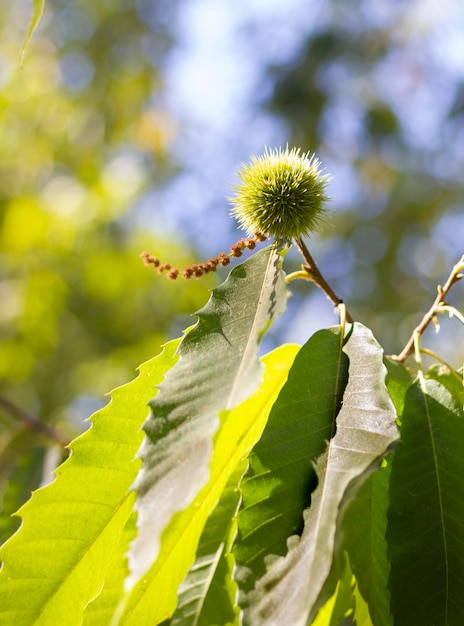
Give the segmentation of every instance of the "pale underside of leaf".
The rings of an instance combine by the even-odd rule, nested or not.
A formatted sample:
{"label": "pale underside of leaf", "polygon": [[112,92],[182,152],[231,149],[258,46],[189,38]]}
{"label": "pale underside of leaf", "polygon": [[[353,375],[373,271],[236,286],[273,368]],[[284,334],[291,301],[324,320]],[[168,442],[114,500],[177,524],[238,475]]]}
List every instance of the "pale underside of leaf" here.
{"label": "pale underside of leaf", "polygon": [[[388,587],[388,580],[390,569],[390,562],[388,558],[386,536],[388,507],[390,503],[389,489],[392,454],[389,454],[380,470],[371,474],[365,482],[349,507],[343,520],[342,529],[345,547],[348,552],[352,569],[356,577],[358,598],[357,607],[363,603],[368,605],[373,624],[384,626],[390,626],[393,622],[390,609],[390,593]],[[385,357],[384,362],[387,368],[386,385],[396,409],[398,417],[402,417],[405,394],[411,383],[411,377],[404,364]],[[368,620],[362,619],[361,624]]]}
{"label": "pale underside of leaf", "polygon": [[354,494],[354,486],[361,483],[398,437],[395,421],[396,413],[385,386],[385,368],[382,361],[383,352],[368,328],[356,323],[345,348],[350,360],[348,384],[345,390],[342,408],[337,418],[337,430],[317,468],[319,483],[313,495],[311,506],[305,517],[305,523],[302,536],[292,544],[287,555],[275,561],[252,593],[250,610],[245,614],[247,624],[254,626],[277,626],[285,623],[294,626],[304,626],[311,622],[320,606],[332,592],[326,585],[332,566],[337,545],[336,530],[340,511],[347,505]]}
{"label": "pale underside of leaf", "polygon": [[286,306],[287,290],[281,266],[282,257],[273,246],[269,246],[232,270],[227,280],[214,290],[208,304],[197,313],[199,319],[195,327],[186,334],[178,350],[179,361],[166,377],[155,400],[151,404],[152,412],[144,427],[147,436],[139,452],[144,463],[136,481],[138,520],[138,535],[131,548],[130,557],[131,575],[127,582],[129,589],[143,576],[154,562],[159,551],[161,533],[174,514],[185,509],[208,480],[213,436],[219,424],[218,412],[222,409],[231,409],[250,396],[260,383],[262,372],[258,356],[258,346],[261,336],[276,315],[280,314]]}

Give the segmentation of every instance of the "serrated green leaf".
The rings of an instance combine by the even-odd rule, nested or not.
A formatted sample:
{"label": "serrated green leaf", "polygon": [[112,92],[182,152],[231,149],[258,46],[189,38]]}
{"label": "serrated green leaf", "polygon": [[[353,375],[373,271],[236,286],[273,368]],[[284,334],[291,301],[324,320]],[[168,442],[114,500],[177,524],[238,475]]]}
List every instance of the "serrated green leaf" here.
{"label": "serrated green leaf", "polygon": [[286,543],[289,536],[302,531],[303,511],[309,506],[311,494],[317,483],[313,462],[322,454],[335,430],[335,419],[339,409],[348,374],[348,359],[342,351],[342,341],[339,327],[315,333],[300,350],[289,373],[287,381],[273,407],[262,436],[249,458],[249,467],[241,484],[242,504],[238,522],[238,532],[234,547],[234,554],[238,564],[237,579],[242,590],[249,591],[266,570],[265,559],[270,554],[283,556],[286,552]]}
{"label": "serrated green leaf", "polygon": [[45,0],[33,0],[34,6],[33,11],[21,52],[20,60],[20,64],[22,64],[27,48],[34,33],[38,26],[43,14],[45,5]]}
{"label": "serrated green leaf", "polygon": [[292,345],[284,345],[262,358],[265,366],[264,377],[259,389],[246,401],[233,410],[221,412],[220,426],[214,436],[213,454],[209,470],[209,479],[189,507],[174,516],[163,533],[160,552],[155,563],[133,590],[122,615],[117,615],[114,622],[126,626],[152,626],[161,622],[170,616],[174,611],[177,599],[177,587],[185,577],[195,557],[195,552],[207,519],[219,500],[230,477],[260,437],[271,408],[287,376],[299,347]]}
{"label": "serrated green leaf", "polygon": [[390,487],[390,508],[388,518],[387,537],[391,567],[389,582],[391,594],[391,605],[395,626],[421,626],[425,624],[458,625],[464,621],[464,536],[463,531],[464,509],[464,415],[462,407],[443,385],[433,380],[413,383],[406,395],[401,432],[401,444],[397,447],[392,464]]}
{"label": "serrated green leaf", "polygon": [[21,528],[1,549],[0,554],[4,562],[0,575],[0,625],[5,626],[24,626],[52,624],[81,625],[84,607],[99,594],[103,585],[107,568],[133,507],[134,495],[129,489],[140,466],[134,458],[142,437],[141,427],[147,413],[147,404],[165,373],[175,362],[175,350],[179,341],[168,343],[162,354],[141,366],[139,375],[133,382],[112,391],[110,403],[92,417],[92,427],[70,444],[72,455],[56,472],[56,480],[46,487],[35,492],[30,501],[17,512],[24,519]]}
{"label": "serrated green leaf", "polygon": [[255,626],[272,626],[287,623],[297,626],[304,626],[311,622],[319,608],[332,593],[336,583],[328,579],[336,554],[338,540],[336,532],[339,515],[352,500],[358,488],[397,438],[395,422],[396,413],[386,389],[384,380],[386,371],[382,361],[382,350],[369,329],[357,323],[344,349],[350,358],[348,383],[344,395],[342,408],[337,418],[337,430],[317,468],[319,483],[313,494],[311,505],[305,517],[305,523],[302,536],[289,544],[289,553],[275,561],[250,595],[251,605],[249,610],[245,611],[245,623]]}

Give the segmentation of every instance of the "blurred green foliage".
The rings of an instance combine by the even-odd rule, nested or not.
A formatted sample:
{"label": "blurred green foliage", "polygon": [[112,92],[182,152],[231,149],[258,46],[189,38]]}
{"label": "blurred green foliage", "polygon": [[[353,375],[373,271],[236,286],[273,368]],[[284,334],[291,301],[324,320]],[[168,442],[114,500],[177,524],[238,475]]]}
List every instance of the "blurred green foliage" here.
{"label": "blurred green foliage", "polygon": [[[39,421],[55,426],[68,440],[83,429],[83,421],[110,388],[131,379],[138,364],[154,355],[167,335],[180,334],[176,319],[201,307],[214,280],[170,283],[143,266],[138,255],[144,248],[181,267],[201,258],[183,242],[190,234],[169,232],[165,207],[154,202],[148,224],[141,221],[140,202],[180,172],[174,154],[186,152],[194,204],[214,208],[210,222],[215,227],[228,213],[219,202],[228,191],[205,184],[205,198],[197,193],[205,166],[201,145],[216,145],[217,162],[253,142],[271,118],[283,120],[290,144],[316,152],[334,178],[328,193],[335,198],[332,214],[333,227],[310,242],[311,250],[335,290],[348,301],[353,316],[370,326],[388,351],[398,352],[434,296],[436,288],[463,252],[464,220],[462,208],[464,91],[463,70],[439,48],[454,18],[449,11],[421,10],[422,3],[316,2],[313,15],[302,1],[292,25],[301,42],[292,58],[266,60],[266,45],[278,29],[254,4],[237,29],[237,55],[227,63],[255,65],[257,81],[249,104],[250,122],[243,133],[237,119],[212,141],[207,128],[189,126],[189,101],[174,113],[166,98],[166,60],[173,49],[182,49],[189,25],[178,18],[200,4],[212,14],[203,27],[216,29],[217,7],[190,0],[47,0],[44,14],[20,64],[33,4],[26,0],[0,3],[0,393]],[[0,508],[9,513],[48,472],[45,436],[4,408],[0,412]],[[300,314],[305,329],[311,324],[303,298],[312,306],[314,291],[294,282],[296,317],[285,318],[289,327]],[[464,345],[452,322],[441,325],[453,331],[439,335],[459,365]],[[7,479],[14,472],[24,477],[24,493],[11,495]],[[464,296],[460,284],[450,295],[451,304],[464,308]],[[189,211],[188,192],[181,186],[184,196],[177,201]],[[12,530],[0,520],[1,537]],[[194,210],[185,222],[199,221]],[[214,236],[203,236],[214,247]],[[268,139],[260,136],[260,151]],[[251,79],[244,68],[244,84]],[[222,51],[211,49],[211,59]]]}
{"label": "blurred green foliage", "polygon": [[[136,366],[158,352],[176,316],[193,312],[204,302],[208,283],[182,282],[174,286],[144,267],[138,255],[145,248],[180,266],[193,262],[192,251],[161,229],[156,237],[154,224],[163,225],[155,206],[151,233],[134,219],[134,206],[146,186],[174,171],[166,153],[177,129],[175,120],[152,100],[161,87],[157,63],[161,64],[170,42],[167,32],[153,33],[133,2],[48,0],[44,16],[20,64],[21,51],[32,7],[26,2],[0,4],[0,393],[34,418],[53,425],[69,440],[84,429],[82,419],[88,416],[110,389],[134,377]],[[25,496],[43,480],[36,460],[43,457],[42,446],[50,443],[26,421],[0,408],[0,491],[4,489],[4,513],[11,513],[7,479],[14,472],[31,478],[24,481]],[[23,497],[15,494],[16,505]]]}

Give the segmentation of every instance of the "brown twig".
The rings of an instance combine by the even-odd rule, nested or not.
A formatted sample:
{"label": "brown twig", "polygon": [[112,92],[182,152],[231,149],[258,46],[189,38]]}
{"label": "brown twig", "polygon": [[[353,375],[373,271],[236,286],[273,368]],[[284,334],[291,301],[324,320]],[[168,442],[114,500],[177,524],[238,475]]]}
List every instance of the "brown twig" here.
{"label": "brown twig", "polygon": [[[343,303],[343,300],[339,298],[323,276],[304,242],[300,236],[294,240],[307,264],[302,266],[306,274],[308,279],[312,280],[326,295],[336,307]],[[353,323],[353,319],[346,308],[346,321],[349,323]]]}
{"label": "brown twig", "polygon": [[437,288],[438,293],[434,302],[422,319],[420,323],[414,330],[406,345],[400,354],[394,359],[403,363],[406,360],[408,356],[414,352],[414,336],[418,334],[422,335],[425,330],[431,322],[435,322],[437,314],[440,312],[441,305],[445,304],[445,298],[452,286],[464,276],[460,273],[464,270],[464,254],[458,263],[453,268],[443,288],[440,284]]}
{"label": "brown twig", "polygon": [[27,428],[44,435],[62,446],[66,446],[70,441],[58,430],[46,423],[39,420],[11,402],[11,401],[1,396],[0,397],[0,407],[19,420]]}

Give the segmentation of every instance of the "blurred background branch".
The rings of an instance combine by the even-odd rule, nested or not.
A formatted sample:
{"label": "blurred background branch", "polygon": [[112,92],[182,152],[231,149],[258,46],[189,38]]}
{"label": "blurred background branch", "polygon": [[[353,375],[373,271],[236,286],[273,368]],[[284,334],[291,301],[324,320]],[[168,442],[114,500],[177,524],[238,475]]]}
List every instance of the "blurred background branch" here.
{"label": "blurred background branch", "polygon": [[2,409],[11,415],[22,423],[24,427],[34,431],[39,434],[43,435],[48,438],[64,447],[70,442],[65,435],[45,422],[37,420],[34,416],[32,416],[19,407],[15,405],[5,398],[0,395],[0,410]]}

